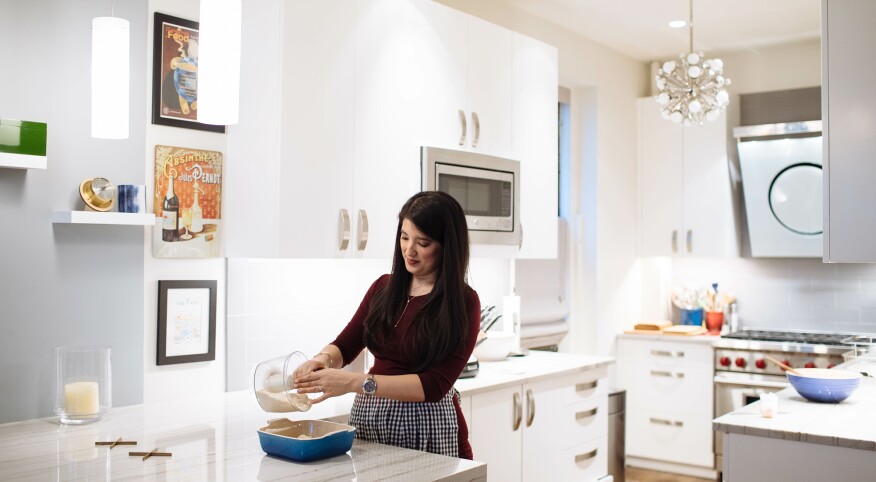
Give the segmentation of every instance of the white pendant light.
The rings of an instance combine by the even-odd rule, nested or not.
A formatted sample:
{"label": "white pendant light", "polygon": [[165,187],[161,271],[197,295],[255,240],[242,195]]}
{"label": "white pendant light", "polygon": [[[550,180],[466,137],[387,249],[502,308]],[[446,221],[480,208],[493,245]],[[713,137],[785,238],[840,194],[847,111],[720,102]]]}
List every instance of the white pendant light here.
{"label": "white pendant light", "polygon": [[242,7],[241,0],[200,0],[199,26],[198,91],[198,122],[216,125],[229,125],[238,123],[241,43],[241,15]]}
{"label": "white pendant light", "polygon": [[93,138],[114,139],[126,139],[129,135],[129,22],[124,19],[112,17],[97,17],[92,19],[91,98],[91,134]]}

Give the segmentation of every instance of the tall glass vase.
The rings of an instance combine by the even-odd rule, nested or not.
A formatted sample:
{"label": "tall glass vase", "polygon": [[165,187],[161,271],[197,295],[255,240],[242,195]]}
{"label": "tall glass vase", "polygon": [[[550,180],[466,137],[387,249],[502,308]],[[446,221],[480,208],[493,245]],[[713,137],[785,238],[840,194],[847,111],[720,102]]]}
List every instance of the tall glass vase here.
{"label": "tall glass vase", "polygon": [[111,347],[75,347],[63,346],[54,348],[55,369],[54,386],[54,411],[63,424],[83,424],[100,420],[111,407]]}

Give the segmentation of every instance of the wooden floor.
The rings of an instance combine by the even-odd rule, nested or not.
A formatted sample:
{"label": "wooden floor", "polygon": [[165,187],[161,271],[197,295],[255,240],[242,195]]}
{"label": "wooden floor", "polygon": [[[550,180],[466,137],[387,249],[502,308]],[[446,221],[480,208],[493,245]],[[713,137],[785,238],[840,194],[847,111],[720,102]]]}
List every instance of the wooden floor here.
{"label": "wooden floor", "polygon": [[628,482],[714,482],[710,479],[705,479],[688,476],[674,474],[654,471],[639,468],[629,467],[625,467],[625,481]]}

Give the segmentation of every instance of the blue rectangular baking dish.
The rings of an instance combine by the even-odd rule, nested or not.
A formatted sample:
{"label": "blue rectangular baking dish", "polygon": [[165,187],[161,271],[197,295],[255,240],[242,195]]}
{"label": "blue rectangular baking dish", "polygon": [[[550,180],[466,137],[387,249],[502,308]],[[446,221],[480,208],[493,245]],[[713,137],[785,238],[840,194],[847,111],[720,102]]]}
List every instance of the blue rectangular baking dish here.
{"label": "blue rectangular baking dish", "polygon": [[[271,455],[299,462],[309,462],[339,455],[345,453],[351,449],[355,434],[355,427],[349,425],[319,420],[308,420],[292,421],[286,418],[269,420],[269,425],[258,430],[259,441],[264,452]],[[309,438],[298,439],[302,436]]]}

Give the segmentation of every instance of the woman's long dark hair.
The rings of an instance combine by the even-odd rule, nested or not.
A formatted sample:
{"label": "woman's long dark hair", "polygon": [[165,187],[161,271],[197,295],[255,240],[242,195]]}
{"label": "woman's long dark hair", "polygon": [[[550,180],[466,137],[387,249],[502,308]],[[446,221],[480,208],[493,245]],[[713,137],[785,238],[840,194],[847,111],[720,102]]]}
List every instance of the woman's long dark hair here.
{"label": "woman's long dark hair", "polygon": [[441,259],[432,292],[412,323],[413,347],[421,355],[415,371],[420,372],[445,358],[467,340],[469,333],[469,309],[466,295],[467,285],[465,281],[469,262],[469,238],[465,216],[460,204],[451,196],[441,191],[424,191],[414,195],[404,204],[399,213],[391,279],[388,284],[374,295],[364,324],[366,346],[371,347],[392,336],[393,329],[407,302],[412,277],[405,267],[405,260],[399,244],[403,220],[408,219],[423,233],[441,245]]}

